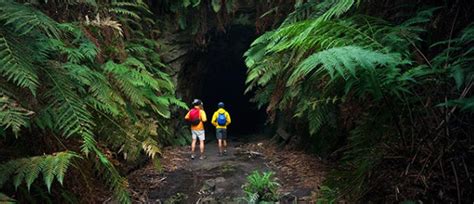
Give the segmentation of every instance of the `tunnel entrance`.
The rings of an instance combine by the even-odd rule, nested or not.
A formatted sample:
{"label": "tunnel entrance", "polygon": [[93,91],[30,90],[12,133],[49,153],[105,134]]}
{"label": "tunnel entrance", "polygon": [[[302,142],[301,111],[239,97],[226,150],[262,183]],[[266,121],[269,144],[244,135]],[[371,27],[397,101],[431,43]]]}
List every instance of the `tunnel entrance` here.
{"label": "tunnel entrance", "polygon": [[[221,101],[225,103],[225,108],[230,114],[232,119],[232,123],[229,127],[229,137],[233,134],[249,134],[262,132],[266,118],[265,110],[258,110],[256,103],[249,102],[254,93],[243,94],[246,88],[245,83],[247,69],[244,62],[243,54],[249,47],[252,42],[256,37],[254,27],[234,26],[224,32],[212,32],[208,35],[209,43],[206,49],[194,50],[190,59],[183,69],[178,82],[178,88],[185,91],[183,99],[189,103],[194,98],[198,98],[202,99],[209,122],[213,114],[217,109],[217,103]],[[207,123],[206,130],[208,134],[213,135],[215,130],[210,123]]]}

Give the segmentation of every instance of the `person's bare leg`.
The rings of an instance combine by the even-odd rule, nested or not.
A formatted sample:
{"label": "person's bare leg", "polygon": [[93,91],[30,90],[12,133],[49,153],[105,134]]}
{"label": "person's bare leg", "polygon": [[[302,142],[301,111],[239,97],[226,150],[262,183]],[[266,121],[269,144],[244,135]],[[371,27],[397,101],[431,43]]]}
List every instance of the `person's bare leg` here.
{"label": "person's bare leg", "polygon": [[195,149],[196,143],[196,139],[193,139],[191,145],[192,158],[194,158]]}
{"label": "person's bare leg", "polygon": [[200,150],[201,156],[204,156],[204,148],[205,150],[204,144],[204,140],[200,140]]}
{"label": "person's bare leg", "polygon": [[196,139],[193,139],[191,145],[191,150],[194,155],[196,143]]}
{"label": "person's bare leg", "polygon": [[219,155],[220,153],[221,155],[223,150],[222,147],[222,139],[218,139]]}
{"label": "person's bare leg", "polygon": [[226,139],[223,139],[223,152],[226,153],[227,153],[227,143]]}

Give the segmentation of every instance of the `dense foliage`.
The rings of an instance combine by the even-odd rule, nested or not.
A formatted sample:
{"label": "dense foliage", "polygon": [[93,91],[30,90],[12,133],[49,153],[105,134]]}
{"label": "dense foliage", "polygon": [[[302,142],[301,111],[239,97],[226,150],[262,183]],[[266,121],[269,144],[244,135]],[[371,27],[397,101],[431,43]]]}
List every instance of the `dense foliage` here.
{"label": "dense foliage", "polygon": [[247,196],[247,201],[252,204],[255,203],[260,203],[260,201],[278,201],[278,196],[277,192],[279,184],[275,180],[273,177],[274,173],[272,172],[264,172],[260,173],[259,171],[253,171],[247,178],[247,182],[242,187]]}
{"label": "dense foliage", "polygon": [[194,44],[199,47],[206,47],[212,40],[209,35],[215,32],[225,32],[232,25],[254,26],[258,34],[278,24],[278,19],[284,18],[288,13],[292,11],[295,0],[285,0],[281,1],[265,0],[254,0],[250,1],[240,0],[158,0],[150,2],[152,9],[159,19],[158,24],[170,31],[181,30],[192,35]]}
{"label": "dense foliage", "polygon": [[[258,0],[254,1],[224,0],[162,0],[145,2],[140,0],[70,0],[66,1],[44,0],[1,0],[0,8],[0,201],[67,203],[96,202],[102,184],[107,185],[117,201],[130,204],[128,184],[121,171],[123,162],[139,160],[144,154],[154,159],[162,146],[175,143],[177,138],[172,133],[168,119],[175,107],[186,107],[175,95],[175,85],[168,73],[172,70],[160,60],[160,38],[175,32],[186,32],[202,50],[210,41],[209,32],[225,32],[227,26],[234,24],[254,26],[259,35],[245,55],[248,71],[248,91],[256,92],[254,100],[269,113],[269,121],[285,121],[284,128],[293,135],[290,140],[338,163],[321,188],[325,201],[347,200],[351,201],[396,202],[412,200],[435,203],[459,203],[473,200],[473,123],[474,43],[473,4],[469,1],[432,0],[428,1],[396,0]],[[266,187],[272,200],[276,187],[269,174],[249,176],[250,183],[245,190],[251,195]]]}
{"label": "dense foliage", "polygon": [[378,202],[391,202],[417,199],[432,202],[473,201],[472,177],[473,173],[472,131],[473,101],[472,89],[474,76],[473,61],[474,26],[470,12],[472,4],[461,1],[452,2],[398,1],[329,0],[325,1],[297,1],[295,11],[286,18],[279,27],[260,36],[246,53],[246,63],[249,68],[247,81],[248,89],[256,91],[255,101],[267,108],[271,120],[293,118],[292,123],[288,129],[308,143],[315,153],[340,160],[340,167],[332,172],[326,182],[326,193],[339,199],[360,200],[372,200]]}
{"label": "dense foliage", "polygon": [[[171,105],[187,106],[174,97],[175,88],[171,78],[166,72],[166,66],[160,61],[157,42],[152,39],[155,30],[154,23],[147,5],[140,1],[67,1],[67,3],[57,3],[53,1],[1,1],[0,6],[0,106],[1,135],[0,148],[0,186],[4,194],[23,202],[28,200],[47,199],[51,196],[42,192],[41,182],[45,184],[50,192],[56,179],[61,185],[65,176],[74,165],[81,168],[74,170],[78,180],[91,174],[101,178],[114,194],[116,199],[122,203],[130,203],[126,180],[122,177],[112,161],[120,160],[135,160],[143,151],[153,159],[160,151],[160,143],[170,139],[167,135],[167,123],[165,119],[170,117],[170,109]],[[52,202],[61,202],[72,201],[66,190],[53,190]],[[21,189],[26,187],[29,192],[34,187],[35,195]],[[89,185],[86,178],[81,182]],[[77,195],[79,190],[73,190]]]}

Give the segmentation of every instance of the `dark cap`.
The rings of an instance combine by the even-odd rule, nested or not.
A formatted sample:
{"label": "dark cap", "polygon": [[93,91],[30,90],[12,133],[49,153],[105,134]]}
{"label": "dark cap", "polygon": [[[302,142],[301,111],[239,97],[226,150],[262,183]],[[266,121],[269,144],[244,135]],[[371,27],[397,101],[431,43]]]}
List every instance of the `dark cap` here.
{"label": "dark cap", "polygon": [[194,99],[192,103],[192,105],[196,106],[201,105],[202,105],[202,101],[198,99]]}
{"label": "dark cap", "polygon": [[218,105],[219,108],[223,108],[224,107],[224,103],[223,102],[219,102]]}

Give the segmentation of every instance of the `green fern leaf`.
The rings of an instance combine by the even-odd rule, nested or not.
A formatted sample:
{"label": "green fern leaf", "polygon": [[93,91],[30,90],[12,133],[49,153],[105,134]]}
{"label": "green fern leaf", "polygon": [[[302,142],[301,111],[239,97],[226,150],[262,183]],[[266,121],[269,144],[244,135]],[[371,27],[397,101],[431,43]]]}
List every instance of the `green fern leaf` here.
{"label": "green fern leaf", "polygon": [[48,157],[44,159],[42,167],[43,175],[43,179],[47,187],[48,191],[50,191],[52,183],[55,177],[56,171],[56,167],[57,159],[54,157]]}
{"label": "green fern leaf", "polygon": [[110,7],[109,12],[124,16],[131,17],[137,20],[141,20],[141,17],[136,13],[127,9],[121,8],[111,8]]}
{"label": "green fern leaf", "polygon": [[20,35],[25,35],[33,31],[38,30],[44,33],[49,37],[58,38],[60,37],[60,32],[58,27],[58,23],[40,11],[30,6],[25,5],[10,1],[5,2],[0,2],[0,23],[2,23],[6,26],[12,26],[16,33],[20,33]]}
{"label": "green fern leaf", "polygon": [[[95,125],[90,112],[86,109],[80,96],[74,91],[75,85],[70,82],[67,78],[63,77],[66,74],[57,69],[56,72],[47,72],[48,75],[53,83],[53,88],[45,94],[50,100],[50,110],[55,120],[55,126],[57,130],[60,130],[64,137],[68,138],[73,135],[79,135],[82,139],[84,143],[82,146],[82,150],[86,155],[95,148],[95,141],[92,129]],[[59,65],[52,64],[49,66],[57,66]]]}
{"label": "green fern leaf", "polygon": [[128,188],[128,184],[125,178],[122,177],[111,163],[103,153],[96,149],[95,153],[99,159],[100,164],[98,165],[105,169],[104,174],[104,178],[106,178],[106,181],[108,185],[111,189],[114,194],[114,197],[117,198],[120,203],[131,203],[130,196],[127,189]]}
{"label": "green fern leaf", "polygon": [[17,137],[22,127],[28,127],[29,123],[29,116],[33,114],[33,112],[25,109],[21,107],[15,102],[8,98],[8,97],[0,95],[0,126],[5,129],[12,128],[12,130],[15,134]]}
{"label": "green fern leaf", "polygon": [[22,43],[18,43],[15,45],[7,40],[6,36],[2,36],[2,33],[0,29],[0,74],[5,77],[10,81],[14,82],[18,87],[28,88],[34,95],[39,84],[38,77],[31,58],[29,58],[25,55],[32,53],[25,49],[29,46]]}
{"label": "green fern leaf", "polygon": [[[42,169],[42,165],[41,167],[43,161],[41,157],[34,157],[36,158],[31,158],[31,159],[28,164],[29,171],[27,172],[29,173],[25,173],[25,181],[27,185],[28,190],[30,190],[31,185],[38,177]],[[15,183],[15,186],[18,187],[18,184]]]}
{"label": "green fern leaf", "polygon": [[339,76],[345,79],[349,77],[356,77],[357,69],[371,70],[373,71],[378,66],[396,66],[404,62],[400,60],[400,56],[396,54],[386,54],[357,47],[351,46],[347,46],[345,47],[333,48],[313,54],[307,58],[294,70],[287,83],[287,86],[295,85],[298,81],[307,77],[314,72],[315,74],[328,73],[333,78]]}
{"label": "green fern leaf", "polygon": [[40,173],[43,174],[43,179],[49,191],[51,187],[55,175],[60,177],[57,177],[58,181],[62,182],[62,179],[70,163],[73,158],[80,158],[75,152],[65,151],[67,152],[59,152],[52,155],[46,155],[20,159],[8,161],[9,162],[0,165],[0,187],[13,175],[13,182],[16,189],[25,181],[29,190],[31,185],[38,177]]}
{"label": "green fern leaf", "polygon": [[212,0],[211,4],[212,6],[213,11],[217,13],[221,10],[222,5],[222,1],[220,0]]}

